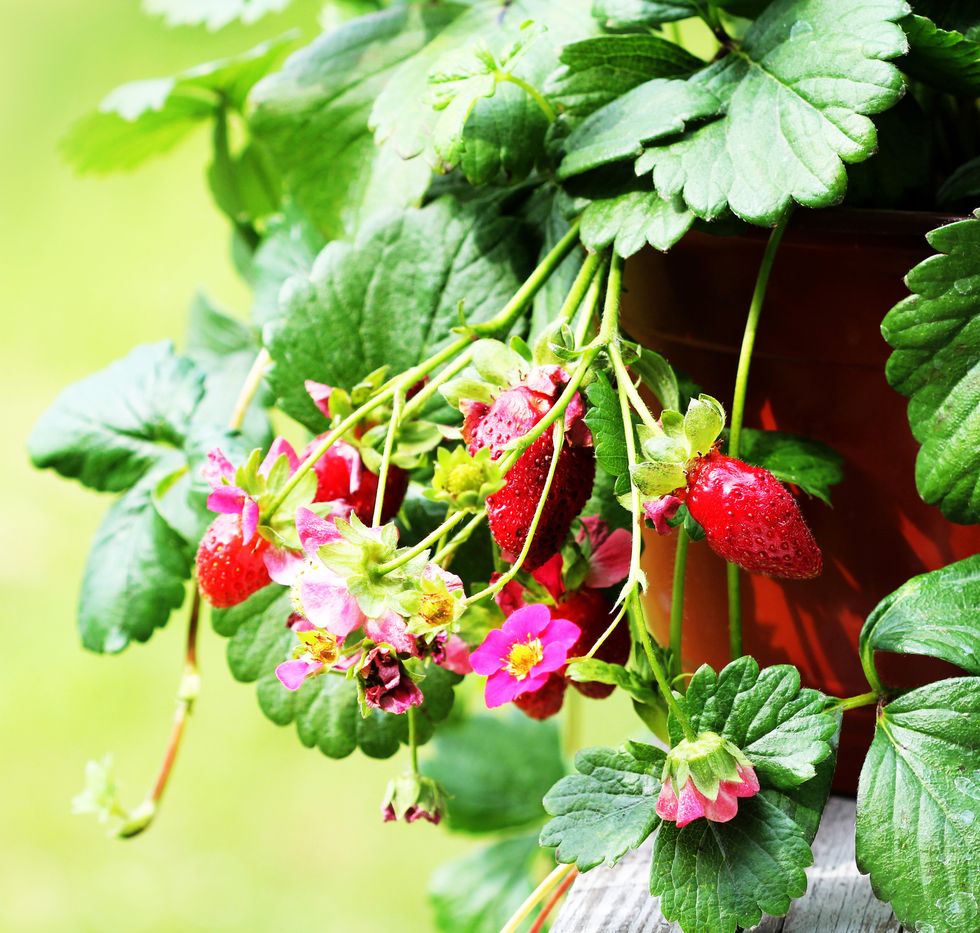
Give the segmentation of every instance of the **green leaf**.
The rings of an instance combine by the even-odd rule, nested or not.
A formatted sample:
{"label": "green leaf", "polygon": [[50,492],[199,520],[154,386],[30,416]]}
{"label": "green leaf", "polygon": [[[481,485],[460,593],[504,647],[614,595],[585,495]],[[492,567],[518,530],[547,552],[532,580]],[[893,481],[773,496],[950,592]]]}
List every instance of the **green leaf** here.
{"label": "green leaf", "polygon": [[[289,657],[297,640],[285,624],[292,610],[288,589],[272,585],[257,592],[240,605],[211,613],[215,631],[230,639],[227,651],[229,667],[234,677],[241,682],[257,682],[259,705],[265,715],[279,726],[294,723],[301,742],[307,747],[316,747],[330,758],[344,758],[358,748],[370,757],[386,758],[396,753],[400,744],[407,741],[407,717],[386,714],[373,709],[365,719],[359,711],[356,684],[342,676],[330,674],[310,679],[296,692],[287,691],[275,677],[275,667]],[[435,723],[447,717],[453,702],[453,686],[460,678],[440,668],[430,667],[420,686],[425,697],[417,718],[419,741],[424,743],[433,735]]]}
{"label": "green leaf", "polygon": [[944,206],[967,201],[975,202],[980,196],[980,157],[969,161],[956,169],[942,185],[937,194],[937,203]]}
{"label": "green leaf", "polygon": [[655,809],[661,785],[660,777],[665,758],[663,750],[632,741],[621,749],[595,748],[585,749],[577,754],[575,763],[578,773],[562,778],[544,797],[545,810],[553,817],[542,830],[540,840],[542,846],[557,846],[556,857],[560,863],[575,863],[582,872],[601,864],[615,865],[628,850],[636,848],[653,832],[660,822]]}
{"label": "green leaf", "polygon": [[946,92],[967,97],[976,97],[980,92],[980,41],[969,40],[959,32],[941,29],[932,21],[924,16],[912,15],[901,21],[911,45],[910,53],[903,63],[903,69],[906,73]]}
{"label": "green leaf", "polygon": [[[752,763],[762,783],[781,789],[790,789],[812,779],[820,762],[831,756],[838,723],[835,715],[825,712],[826,697],[818,691],[801,687],[799,671],[790,665],[777,665],[760,670],[755,660],[747,655],[729,664],[719,674],[704,664],[693,676],[682,702],[695,732],[715,731],[740,748]],[[678,724],[672,718],[670,728],[675,741],[682,737]]]}
{"label": "green leaf", "polygon": [[601,250],[612,244],[618,255],[628,259],[647,244],[666,253],[689,230],[695,218],[685,207],[680,196],[665,200],[654,191],[648,189],[628,191],[613,198],[592,201],[582,214],[581,241],[591,250]]}
{"label": "green leaf", "polygon": [[596,458],[602,469],[612,476],[617,478],[616,489],[618,493],[624,480],[628,483],[629,467],[625,437],[625,430],[618,396],[605,373],[598,372],[594,382],[585,390],[590,406],[585,416],[585,421],[593,434]]}
{"label": "green leaf", "polygon": [[275,364],[268,377],[285,411],[317,432],[325,422],[305,391],[304,380],[309,379],[348,389],[378,367],[390,365],[395,373],[422,361],[451,338],[450,329],[458,323],[458,302],[464,301],[468,322],[485,321],[500,309],[522,280],[528,258],[514,223],[476,205],[461,205],[447,198],[420,209],[376,218],[361,231],[354,243],[333,242],[319,255],[308,281],[291,280],[282,297],[282,318],[267,326],[266,341]]}
{"label": "green leaf", "polygon": [[886,375],[890,384],[909,399],[909,419],[913,434],[922,446],[916,461],[916,482],[920,495],[929,504],[937,505],[946,517],[957,523],[980,522],[980,368],[980,220],[970,219],[933,230],[926,239],[940,253],[925,260],[910,272],[905,282],[913,293],[889,311],[882,324],[882,335],[895,351],[888,360]]}
{"label": "green leaf", "polygon": [[653,687],[634,672],[628,670],[621,665],[613,664],[594,658],[586,658],[569,664],[566,674],[572,680],[578,682],[594,682],[619,686],[635,700],[646,705],[658,705],[660,696]]}
{"label": "green leaf", "polygon": [[252,318],[261,327],[279,315],[279,296],[285,282],[294,275],[308,276],[316,257],[324,245],[324,239],[309,220],[295,208],[287,207],[285,217],[269,225],[266,234],[252,257],[248,271],[248,279],[253,291]]}
{"label": "green leaf", "polygon": [[575,128],[565,142],[565,156],[559,168],[559,178],[566,179],[607,164],[639,156],[645,143],[682,133],[687,123],[716,115],[721,109],[719,101],[711,91],[691,81],[671,79],[654,79],[637,86],[593,113]]}
{"label": "green leaf", "polygon": [[151,496],[160,476],[152,472],[113,504],[96,533],[87,561],[79,600],[78,623],[83,645],[91,651],[113,653],[121,651],[133,640],[146,642],[156,629],[166,624],[172,611],[180,606],[184,598],[186,580],[190,577],[191,561],[184,542],[156,511]]}
{"label": "green leaf", "polygon": [[830,504],[830,487],[843,481],[843,458],[833,449],[819,441],[783,432],[744,429],[741,436],[739,457],[746,462],[767,469],[783,482],[797,485],[806,493]]}
{"label": "green leaf", "polygon": [[576,123],[637,86],[655,78],[671,78],[688,76],[704,64],[679,46],[659,36],[644,34],[640,35],[608,35],[591,38],[568,45],[561,51],[560,59],[562,66],[550,77],[547,87],[548,96],[560,109],[563,123]]}
{"label": "green leaf", "polygon": [[434,912],[436,929],[442,933],[498,933],[535,887],[532,866],[538,851],[537,838],[532,835],[505,839],[480,848],[471,853],[439,866],[432,875],[429,884],[429,900]]}
{"label": "green leaf", "polygon": [[210,119],[223,106],[241,109],[250,90],[262,77],[277,67],[296,38],[295,34],[288,34],[235,57],[201,65],[172,77],[136,81],[115,89],[100,104],[98,111],[84,118],[73,127],[63,144],[64,154],[79,172],[103,173],[123,169],[132,169],[150,157],[171,149],[199,124]]}
{"label": "green leaf", "polygon": [[942,29],[957,31],[974,40],[980,39],[980,10],[974,0],[915,0],[914,6],[917,13],[929,18]]}
{"label": "green leaf", "polygon": [[858,868],[869,875],[876,896],[890,903],[899,921],[910,929],[931,929],[962,933],[976,930],[980,897],[980,820],[976,819],[980,782],[980,679],[957,677],[908,692],[879,711],[874,740],[862,770],[858,794],[856,849]]}
{"label": "green leaf", "polygon": [[640,347],[638,359],[630,365],[634,372],[639,375],[644,385],[656,395],[662,409],[681,410],[681,402],[677,376],[672,366],[657,352],[645,347]]}
{"label": "green leaf", "polygon": [[593,0],[593,14],[605,28],[615,30],[654,26],[699,15],[699,0]]}
{"label": "green leaf", "polygon": [[957,665],[974,676],[980,674],[980,555],[976,555],[938,570],[914,577],[879,603],[868,617],[860,636],[860,648],[863,658],[876,650],[936,657]]}
{"label": "green leaf", "polygon": [[541,723],[515,712],[504,718],[481,714],[441,728],[433,744],[433,753],[423,760],[422,772],[438,780],[447,793],[449,829],[478,833],[492,832],[540,823],[546,816],[540,800],[551,786],[565,774],[558,731],[553,723]]}
{"label": "green leaf", "polygon": [[701,217],[714,220],[728,208],[744,220],[767,225],[776,223],[793,201],[808,207],[825,207],[842,200],[846,187],[845,163],[860,163],[875,152],[876,132],[869,115],[883,112],[898,102],[905,88],[901,73],[888,61],[907,52],[907,39],[896,21],[909,12],[903,0],[883,0],[855,5],[847,0],[775,0],[750,27],[740,47],[690,79],[690,83],[718,98],[724,116],[644,152],[635,166],[639,175],[653,170],[654,187],[665,197],[682,194],[688,206]]}
{"label": "green leaf", "polygon": [[390,149],[376,149],[367,120],[375,100],[401,64],[410,59],[459,15],[461,7],[453,4],[400,6],[350,21],[290,57],[284,68],[254,88],[250,128],[270,149],[295,202],[328,238],[354,233],[361,221],[376,210],[419,203],[428,185],[431,172],[422,161],[406,162]]}
{"label": "green leaf", "polygon": [[290,4],[291,0],[143,0],[144,9],[150,14],[162,16],[169,27],[202,25],[211,30],[218,30],[236,21],[246,24],[251,24],[268,14],[282,11]]}
{"label": "green leaf", "polygon": [[127,490],[157,465],[172,460],[183,443],[191,420],[204,391],[204,374],[190,361],[176,355],[170,342],[139,346],[123,359],[65,389],[38,421],[27,443],[33,463],[39,468],[51,468],[67,478],[76,478],[85,485],[101,491]]}

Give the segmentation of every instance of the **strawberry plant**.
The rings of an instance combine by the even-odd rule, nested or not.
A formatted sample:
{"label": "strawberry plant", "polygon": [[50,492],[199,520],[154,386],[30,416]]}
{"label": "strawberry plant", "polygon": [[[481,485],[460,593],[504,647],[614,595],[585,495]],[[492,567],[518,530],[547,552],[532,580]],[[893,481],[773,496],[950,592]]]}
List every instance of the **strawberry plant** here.
{"label": "strawberry plant", "polygon": [[[262,713],[329,757],[391,757],[406,745],[408,768],[377,793],[382,818],[489,835],[485,847],[439,870],[430,891],[440,930],[517,930],[551,891],[565,891],[575,872],[615,863],[653,834],[650,891],[686,933],[729,933],[785,911],[805,890],[812,843],[834,776],[842,719],[873,709],[874,735],[857,787],[857,864],[909,929],[977,929],[980,772],[980,562],[976,536],[945,529],[980,523],[980,218],[965,213],[980,201],[980,14],[959,3],[832,0],[472,0],[464,3],[344,4],[370,8],[305,43],[286,35],[233,58],[116,89],[67,136],[66,156],[83,173],[131,169],[205,127],[214,145],[205,180],[228,223],[232,257],[254,296],[247,320],[196,299],[183,352],[168,343],[142,347],[61,393],[29,439],[33,463],[115,497],[95,538],[81,587],[77,624],[85,649],[116,654],[184,615],[188,638],[175,727],[159,777],[144,802],[127,810],[104,763],[92,765],[76,808],[97,813],[123,838],[143,833],[155,820],[198,689],[197,632],[204,616],[224,639],[232,677],[255,685]],[[906,280],[910,293],[878,322],[892,353],[880,377],[906,398],[917,462],[901,460],[910,438],[878,429],[879,412],[858,396],[828,413],[870,447],[881,483],[890,472],[945,517],[921,573],[894,590],[854,574],[822,529],[835,520],[866,550],[900,547],[913,519],[894,519],[889,542],[866,530],[874,496],[838,517],[828,511],[855,466],[823,441],[775,429],[771,407],[803,405],[786,383],[759,413],[748,405],[756,341],[795,306],[766,299],[790,239],[814,216],[843,204],[851,221],[867,209],[945,209]],[[668,342],[639,336],[656,310],[629,277],[652,257],[715,234],[703,277],[741,241],[758,244],[752,300],[723,312],[741,324],[734,383],[716,390],[717,373],[671,366]],[[760,576],[795,606],[842,578],[869,603],[855,657],[868,689],[842,695],[791,665],[744,652],[763,625],[754,587]],[[629,698],[647,740],[580,750],[572,770],[563,763],[553,718],[616,693]],[[703,620],[685,613],[685,586],[698,554],[726,568],[707,596],[728,614],[728,663],[711,666],[684,645]],[[172,24],[252,21],[289,0],[147,1]],[[893,681],[879,653],[937,658],[963,673],[913,687]],[[692,281],[673,299],[693,329],[708,314]],[[807,649],[820,656],[840,635],[809,629]],[[646,555],[672,545],[671,572],[653,572]],[[826,324],[812,314],[799,334],[801,352]],[[710,330],[687,342],[713,347]]]}

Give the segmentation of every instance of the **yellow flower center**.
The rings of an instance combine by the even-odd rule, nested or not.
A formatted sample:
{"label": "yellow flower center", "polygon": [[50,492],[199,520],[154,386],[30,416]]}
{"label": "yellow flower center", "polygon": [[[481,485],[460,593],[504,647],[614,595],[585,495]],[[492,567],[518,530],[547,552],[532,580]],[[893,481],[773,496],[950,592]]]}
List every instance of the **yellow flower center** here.
{"label": "yellow flower center", "polygon": [[323,663],[325,667],[332,667],[339,660],[341,655],[339,641],[335,636],[325,630],[317,629],[297,633],[301,643],[296,650],[297,656],[307,655],[313,660]]}
{"label": "yellow flower center", "polygon": [[530,673],[533,667],[543,660],[543,650],[540,639],[533,639],[529,637],[526,642],[514,644],[505,659],[507,672],[519,681],[525,679]]}
{"label": "yellow flower center", "polygon": [[454,598],[447,592],[435,592],[431,593],[423,593],[420,598],[419,607],[419,615],[429,625],[435,628],[446,626],[453,622],[454,608]]}

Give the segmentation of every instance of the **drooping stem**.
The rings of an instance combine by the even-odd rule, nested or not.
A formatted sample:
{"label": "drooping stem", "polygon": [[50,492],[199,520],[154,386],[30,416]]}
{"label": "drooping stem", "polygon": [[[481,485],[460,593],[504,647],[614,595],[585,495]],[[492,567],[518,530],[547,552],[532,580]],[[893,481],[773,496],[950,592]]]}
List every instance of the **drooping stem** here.
{"label": "drooping stem", "polygon": [[677,538],[671,600],[669,639],[672,665],[672,672],[675,676],[683,670],[682,659],[682,640],[684,596],[689,537],[683,525],[677,527]]}
{"label": "drooping stem", "polygon": [[527,898],[501,929],[500,933],[516,933],[525,919],[531,914],[534,909],[548,894],[558,884],[571,872],[575,870],[575,866],[570,864],[558,864]]}
{"label": "drooping stem", "polygon": [[394,396],[391,416],[382,455],[372,521],[372,526],[380,526],[388,477],[390,471],[391,459],[394,443],[402,413],[402,407],[404,400],[404,394],[398,389]]}
{"label": "drooping stem", "polygon": [[[749,374],[759,320],[776,254],[792,213],[788,209],[779,222],[772,230],[760,265],[743,335],[738,363],[730,422],[729,455],[738,458]],[[727,568],[730,655],[733,660],[743,654],[742,622],[739,567],[730,563]]]}
{"label": "drooping stem", "polygon": [[874,651],[870,639],[862,641],[860,648],[860,659],[865,676],[876,696],[884,696],[887,691],[878,674],[874,661]]}
{"label": "drooping stem", "polygon": [[543,928],[545,923],[557,904],[573,883],[578,874],[577,868],[566,874],[562,881],[552,893],[548,900],[544,905],[530,928],[529,933],[539,933]]}
{"label": "drooping stem", "polygon": [[564,423],[555,425],[553,432],[553,453],[546,479],[520,553],[510,568],[493,583],[465,600],[465,605],[471,605],[482,599],[500,592],[518,573],[526,560],[532,546],[553,482],[564,440]]}
{"label": "drooping stem", "polygon": [[501,82],[509,82],[520,88],[533,100],[550,124],[556,119],[556,113],[554,108],[547,100],[533,85],[521,78],[516,76],[509,72],[497,72],[497,80]]}
{"label": "drooping stem", "polygon": [[486,518],[487,514],[485,508],[477,513],[450,539],[442,546],[438,548],[432,559],[436,563],[448,568],[448,562],[459,548],[467,541],[472,534]]}
{"label": "drooping stem", "polygon": [[418,756],[417,727],[417,708],[414,706],[410,706],[407,711],[408,741],[410,757],[410,765],[412,774],[419,775]]}
{"label": "drooping stem", "polygon": [[239,430],[244,422],[249,407],[261,383],[263,377],[271,361],[270,353],[263,347],[257,355],[247,375],[235,404],[229,423],[229,428],[233,430]]}
{"label": "drooping stem", "polygon": [[379,575],[385,575],[399,569],[440,540],[442,536],[461,522],[467,513],[458,511],[448,516],[440,525],[404,553],[389,561],[378,565],[376,569]]}

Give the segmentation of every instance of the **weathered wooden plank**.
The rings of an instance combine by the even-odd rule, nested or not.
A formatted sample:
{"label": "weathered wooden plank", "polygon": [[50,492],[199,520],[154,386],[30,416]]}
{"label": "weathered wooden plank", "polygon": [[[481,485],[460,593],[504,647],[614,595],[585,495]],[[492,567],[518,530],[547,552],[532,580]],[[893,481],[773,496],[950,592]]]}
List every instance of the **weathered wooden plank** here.
{"label": "weathered wooden plank", "polygon": [[[888,907],[875,899],[867,879],[858,873],[854,860],[854,800],[834,797],[830,800],[813,846],[815,863],[808,871],[808,889],[805,896],[794,902],[786,918],[765,917],[752,933],[899,933],[901,929]],[[641,848],[629,854],[613,869],[597,868],[579,878],[572,887],[553,928],[553,933],[678,933],[679,928],[663,919],[659,910],[659,902],[648,894],[648,877],[652,842],[648,840]]]}

